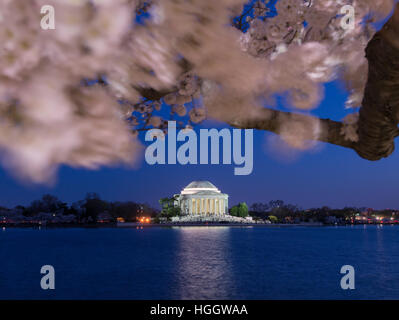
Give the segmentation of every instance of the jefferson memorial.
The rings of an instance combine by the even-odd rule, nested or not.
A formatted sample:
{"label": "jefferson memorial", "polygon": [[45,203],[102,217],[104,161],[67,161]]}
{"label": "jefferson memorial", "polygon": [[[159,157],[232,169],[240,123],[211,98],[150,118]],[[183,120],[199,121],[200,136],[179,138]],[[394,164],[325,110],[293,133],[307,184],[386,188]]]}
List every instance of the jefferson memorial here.
{"label": "jefferson memorial", "polygon": [[228,211],[228,195],[221,192],[218,188],[208,181],[193,181],[182,190],[180,194],[175,195],[175,206],[180,207],[182,216],[190,216],[221,217],[229,214]]}

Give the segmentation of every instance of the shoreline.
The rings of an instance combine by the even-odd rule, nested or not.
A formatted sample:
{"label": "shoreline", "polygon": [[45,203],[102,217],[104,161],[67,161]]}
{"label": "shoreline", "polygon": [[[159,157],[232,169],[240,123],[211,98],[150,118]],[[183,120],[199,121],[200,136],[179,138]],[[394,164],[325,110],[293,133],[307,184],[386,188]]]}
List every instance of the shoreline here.
{"label": "shoreline", "polygon": [[170,223],[148,224],[143,224],[130,223],[128,225],[121,224],[116,226],[119,228],[140,227],[287,227],[310,226],[316,226],[320,227],[326,225],[320,224],[277,224],[255,223]]}
{"label": "shoreline", "polygon": [[358,226],[377,226],[386,225],[393,226],[396,224],[341,224],[337,225],[317,223],[284,224],[249,223],[147,223],[143,224],[143,223],[128,222],[126,223],[111,223],[89,224],[35,224],[31,223],[21,224],[8,224],[0,223],[0,228],[4,230],[8,228],[18,228],[22,229],[27,228],[47,229],[68,228],[84,228],[88,229],[103,228],[119,228],[123,229],[132,228],[140,229],[147,228],[160,228],[183,227],[230,227],[241,228],[245,227],[268,228],[278,228],[301,227],[330,227],[335,226],[335,227]]}
{"label": "shoreline", "polygon": [[176,227],[291,227],[306,226],[321,227],[327,225],[319,224],[315,224],[309,225],[303,224],[277,224],[235,223],[145,223],[147,224],[139,223],[126,223],[119,225],[115,223],[105,223],[103,224],[0,224],[0,228],[43,228],[47,229],[64,228],[118,228],[122,229],[133,228],[154,228],[161,227],[159,228]]}

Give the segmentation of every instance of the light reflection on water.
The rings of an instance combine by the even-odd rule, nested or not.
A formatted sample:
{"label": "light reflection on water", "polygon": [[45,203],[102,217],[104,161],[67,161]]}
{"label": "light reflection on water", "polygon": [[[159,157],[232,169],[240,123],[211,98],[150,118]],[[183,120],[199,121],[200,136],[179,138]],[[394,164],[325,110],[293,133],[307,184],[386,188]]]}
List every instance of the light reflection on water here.
{"label": "light reflection on water", "polygon": [[179,249],[176,264],[177,268],[176,272],[177,276],[176,279],[178,283],[176,295],[181,299],[212,299],[212,297],[226,297],[232,294],[234,280],[230,254],[232,249],[230,238],[231,228],[225,227],[189,227],[187,228],[179,228]]}

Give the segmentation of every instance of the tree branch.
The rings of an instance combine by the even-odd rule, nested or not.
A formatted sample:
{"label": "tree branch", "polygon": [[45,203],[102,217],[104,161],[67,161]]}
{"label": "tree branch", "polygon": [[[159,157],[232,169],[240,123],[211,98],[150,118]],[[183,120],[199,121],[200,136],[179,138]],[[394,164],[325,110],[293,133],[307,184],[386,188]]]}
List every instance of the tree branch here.
{"label": "tree branch", "polygon": [[252,118],[229,123],[232,127],[243,129],[251,129],[264,130],[278,134],[280,134],[282,124],[289,122],[293,123],[297,122],[302,123],[312,123],[319,122],[321,126],[321,132],[317,139],[319,141],[341,146],[344,147],[354,149],[354,142],[347,140],[341,132],[344,126],[343,123],[327,119],[320,119],[309,115],[287,112],[265,108],[259,110],[256,118]]}

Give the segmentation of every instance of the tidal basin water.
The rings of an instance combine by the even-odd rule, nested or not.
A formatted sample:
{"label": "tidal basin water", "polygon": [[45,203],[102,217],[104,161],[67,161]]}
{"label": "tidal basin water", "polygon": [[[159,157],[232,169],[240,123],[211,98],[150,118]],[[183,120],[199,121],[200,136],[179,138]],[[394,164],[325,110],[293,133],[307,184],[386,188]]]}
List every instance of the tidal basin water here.
{"label": "tidal basin water", "polygon": [[[0,299],[399,299],[399,226],[349,226],[345,227],[290,227],[278,228],[250,227],[188,227],[128,229],[109,228],[87,229],[82,228],[40,229],[0,229]],[[356,290],[342,290],[340,284],[341,277],[340,270],[343,265],[352,265],[356,272]],[[55,269],[55,290],[42,290],[40,286],[40,270],[43,265],[52,265]]]}

